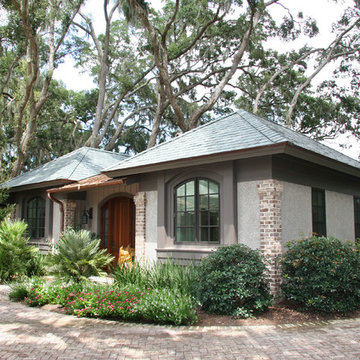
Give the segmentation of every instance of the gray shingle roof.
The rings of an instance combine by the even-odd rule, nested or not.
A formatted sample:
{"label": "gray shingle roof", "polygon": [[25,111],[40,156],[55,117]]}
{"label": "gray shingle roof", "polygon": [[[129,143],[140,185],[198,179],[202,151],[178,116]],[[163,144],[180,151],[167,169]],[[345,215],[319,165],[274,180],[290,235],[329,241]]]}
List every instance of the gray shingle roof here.
{"label": "gray shingle roof", "polygon": [[290,143],[299,147],[359,169],[360,169],[360,163],[355,160],[304,135],[250,113],[244,110],[240,110],[231,114],[210,122],[197,128],[125,160],[104,170],[103,172],[108,172],[128,169],[143,166],[147,166],[209,155],[273,145],[283,143]]}
{"label": "gray shingle roof", "polygon": [[51,181],[64,180],[69,182],[81,180],[95,175],[100,174],[101,170],[107,167],[111,166],[128,157],[127,155],[86,147],[83,147],[42,165],[37,168],[22,174],[6,182],[1,186],[11,188],[22,186],[38,184]]}

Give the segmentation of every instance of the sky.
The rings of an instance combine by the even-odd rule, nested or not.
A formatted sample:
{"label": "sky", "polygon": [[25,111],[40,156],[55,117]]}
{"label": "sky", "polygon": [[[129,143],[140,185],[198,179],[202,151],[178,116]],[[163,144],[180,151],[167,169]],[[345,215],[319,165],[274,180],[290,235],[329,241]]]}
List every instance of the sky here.
{"label": "sky", "polygon": [[[331,25],[345,8],[354,4],[354,0],[339,0],[335,2],[332,0],[282,0],[281,3],[286,7],[290,8],[293,13],[303,12],[305,16],[310,16],[316,19],[320,34],[312,39],[302,38],[295,42],[287,42],[285,43],[278,40],[273,41],[268,45],[279,50],[283,49],[287,51],[301,47],[306,43],[313,46],[319,46],[319,44],[330,44],[333,38],[331,31]],[[58,67],[54,73],[55,78],[64,82],[68,88],[76,91],[94,88],[97,86],[92,79],[84,69],[76,68],[73,60],[68,56],[63,64]],[[351,136],[344,134],[333,140],[325,140],[326,144],[352,157],[358,159],[360,154],[360,143]],[[99,4],[102,0],[87,0],[82,10],[85,14],[90,15],[94,22],[97,33],[101,33],[103,22],[103,15],[102,8],[99,9]],[[286,10],[280,5],[272,5],[271,12],[275,19],[280,21],[282,17],[286,14]],[[319,82],[327,78],[331,67],[329,67],[317,76],[316,81]],[[161,4],[159,0],[151,0],[150,2],[157,8]],[[343,144],[347,144],[347,148],[342,147]]]}

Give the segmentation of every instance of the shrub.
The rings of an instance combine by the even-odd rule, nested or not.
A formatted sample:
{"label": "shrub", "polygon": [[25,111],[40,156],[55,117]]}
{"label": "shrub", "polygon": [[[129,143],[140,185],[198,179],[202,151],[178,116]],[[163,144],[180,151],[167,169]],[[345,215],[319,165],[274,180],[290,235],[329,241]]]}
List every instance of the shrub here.
{"label": "shrub", "polygon": [[221,247],[202,261],[198,271],[198,281],[197,285],[198,297],[203,309],[208,312],[231,315],[239,317],[248,317],[259,312],[266,310],[271,303],[271,297],[265,277],[265,265],[262,257],[259,252],[251,249],[244,245],[237,244],[235,245]]}
{"label": "shrub", "polygon": [[76,231],[72,229],[67,229],[63,234],[56,247],[56,252],[53,256],[52,260],[55,266],[54,265],[53,271],[65,279],[70,279],[76,282],[79,282],[85,280],[91,276],[100,276],[106,273],[102,270],[105,268],[112,262],[114,258],[104,250],[100,250],[100,239],[93,239],[91,234],[89,231],[83,230]]}
{"label": "shrub", "polygon": [[358,308],[360,304],[360,256],[353,243],[343,243],[337,239],[329,237],[313,237],[287,243],[288,250],[284,255],[282,261],[282,269],[284,280],[282,287],[285,298],[303,304],[306,308],[326,312],[347,312]]}
{"label": "shrub", "polygon": [[22,221],[15,221],[5,220],[0,223],[0,282],[8,281],[12,280],[16,277],[22,276],[27,274],[31,268],[33,262],[38,253],[38,249],[28,245],[29,238],[25,237],[24,235],[27,229],[27,224]]}
{"label": "shrub", "polygon": [[195,297],[196,270],[193,264],[184,266],[169,260],[164,263],[154,263],[140,264],[136,263],[130,267],[117,267],[114,272],[115,281],[121,286],[131,284],[146,288],[157,289],[168,289],[175,290],[180,293]]}

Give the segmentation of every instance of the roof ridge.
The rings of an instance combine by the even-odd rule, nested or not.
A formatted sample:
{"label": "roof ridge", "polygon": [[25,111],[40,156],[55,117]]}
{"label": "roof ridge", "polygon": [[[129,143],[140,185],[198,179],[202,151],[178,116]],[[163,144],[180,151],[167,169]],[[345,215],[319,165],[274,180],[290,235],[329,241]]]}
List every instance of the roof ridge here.
{"label": "roof ridge", "polygon": [[[210,121],[206,123],[199,126],[179,135],[169,139],[169,140],[165,141],[154,146],[141,152],[137,153],[137,154],[126,159],[122,161],[121,162],[121,163],[125,163],[136,158],[141,155],[145,154],[149,152],[159,148],[160,147],[170,143],[189,134],[191,134],[196,131],[219,121],[234,114],[234,112],[232,112],[221,117]],[[102,171],[106,171],[117,165],[118,164],[115,164],[108,168],[102,170]]]}
{"label": "roof ridge", "polygon": [[51,160],[42,164],[41,164],[34,168],[20,174],[14,177],[7,180],[6,182],[16,178],[20,178],[24,176],[41,168],[41,167],[48,166],[48,165],[57,161],[61,158],[68,157],[69,155],[82,149],[84,147],[80,147],[82,148],[76,149],[68,153]]}
{"label": "roof ridge", "polygon": [[120,153],[107,150],[103,149],[88,147],[89,146],[84,146],[79,149],[81,149],[85,148],[86,149],[94,151],[103,152],[110,154],[112,154],[121,156],[132,157],[129,155],[124,153]]}
{"label": "roof ridge", "polygon": [[79,166],[89,151],[91,149],[87,148],[86,149],[86,150],[82,157],[78,162],[76,166],[74,167],[72,172],[69,174],[68,178],[70,179],[71,177]]}
{"label": "roof ridge", "polygon": [[[244,121],[248,123],[251,127],[260,133],[272,143],[274,144],[275,142],[261,130],[255,127],[252,122],[248,121],[240,112],[241,112],[241,110],[238,110],[237,112],[239,116],[241,116]],[[245,111],[250,114],[254,116],[254,115],[256,116],[256,120],[261,119],[261,118],[254,114],[248,111],[244,110],[243,109],[242,112]],[[281,133],[280,135],[276,130],[273,130],[277,132],[277,134],[283,137]],[[264,119],[269,122],[271,121]]]}
{"label": "roof ridge", "polygon": [[[313,138],[295,130],[288,127],[284,125],[259,116],[255,114],[251,113],[254,116],[260,121],[269,123],[271,126],[278,127],[284,130],[292,133],[296,136],[299,136],[304,137],[308,140],[328,151],[332,151],[360,164],[360,161],[352,157],[347,155],[340,151],[327,145],[320,142],[320,140],[316,140]],[[275,131],[281,136],[284,137],[281,133],[279,133],[277,129],[272,129]],[[287,141],[292,143],[294,142],[286,138]]]}

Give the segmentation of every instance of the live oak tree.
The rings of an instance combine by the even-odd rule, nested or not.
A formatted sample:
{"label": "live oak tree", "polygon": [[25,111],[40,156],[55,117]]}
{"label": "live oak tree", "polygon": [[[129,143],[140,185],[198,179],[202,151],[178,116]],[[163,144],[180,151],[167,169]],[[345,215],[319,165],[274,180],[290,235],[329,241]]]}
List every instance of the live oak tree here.
{"label": "live oak tree", "polygon": [[[359,9],[355,5],[345,11],[334,26],[333,40],[326,44],[289,51],[271,50],[267,44],[268,39],[279,38],[289,43],[302,35],[313,37],[318,31],[314,20],[301,14],[294,14],[283,5],[288,2],[277,0],[215,0],[205,1],[183,0],[165,0],[160,8],[154,8],[143,0],[102,0],[103,28],[100,32],[89,15],[79,11],[80,1],[52,1],[0,0],[7,14],[6,24],[0,28],[0,89],[1,93],[0,142],[4,161],[14,161],[13,175],[83,145],[117,151],[124,146],[128,151],[139,152],[179,132],[185,132],[238,106],[320,139],[334,136],[340,132],[349,131],[358,136],[360,115],[359,94]],[[52,80],[53,70],[66,53],[71,53],[78,65],[90,70],[97,88],[88,92],[71,93]],[[330,65],[334,66],[334,77],[313,87],[314,81]],[[281,22],[275,22],[271,15],[273,9],[281,9],[285,15]]]}
{"label": "live oak tree", "polygon": [[[12,176],[19,175],[27,158],[30,145],[36,129],[38,116],[49,96],[49,89],[53,76],[54,70],[60,57],[63,43],[72,21],[79,9],[82,1],[58,0],[49,1],[45,0],[40,1],[30,0],[0,0],[1,9],[6,12],[7,24],[1,28],[3,36],[1,52],[6,53],[6,59],[9,65],[7,72],[2,67],[3,75],[1,86],[2,94],[6,99],[4,105],[5,109],[10,108],[11,118],[14,123],[14,138],[16,157],[12,170]],[[16,87],[11,81],[17,82]],[[14,70],[19,69],[15,75]]]}
{"label": "live oak tree", "polygon": [[[254,60],[254,65],[245,76],[240,77],[237,84],[240,94],[236,101],[237,105],[309,135],[318,139],[332,138],[341,133],[348,131],[359,138],[360,113],[359,88],[360,31],[359,9],[355,7],[350,7],[343,13],[338,22],[333,25],[333,40],[321,47],[315,48],[305,47],[299,50],[288,53],[280,53],[273,50],[261,51],[257,49],[250,55]],[[312,86],[313,80],[333,63],[333,77],[328,69],[328,80],[318,83],[316,88]]]}
{"label": "live oak tree", "polygon": [[[97,34],[91,18],[80,11],[79,19],[73,22],[79,32],[72,39],[77,64],[82,66],[87,65],[91,67],[91,72],[95,78],[98,89],[97,105],[90,135],[85,144],[92,147],[104,146],[106,150],[112,150],[122,144],[127,135],[141,124],[148,123],[155,113],[156,99],[151,82],[154,77],[150,74],[153,67],[152,60],[142,54],[143,41],[134,29],[129,31],[128,26],[125,20],[116,18],[119,1],[112,2],[104,0],[102,8],[104,20],[104,33]],[[89,40],[84,39],[85,33]]]}

